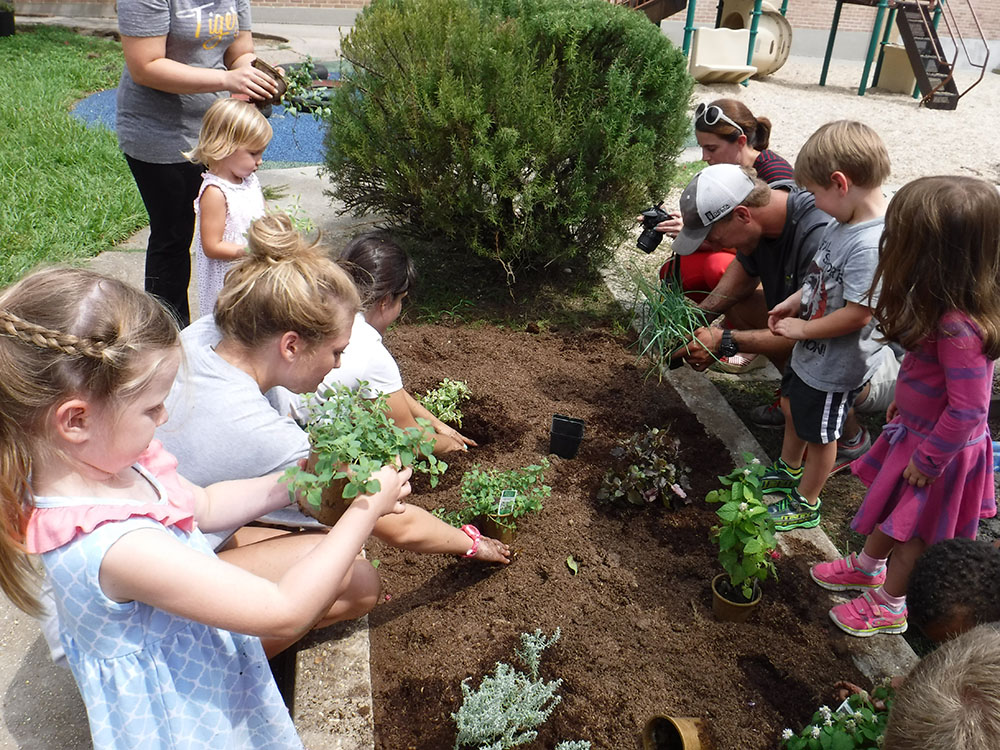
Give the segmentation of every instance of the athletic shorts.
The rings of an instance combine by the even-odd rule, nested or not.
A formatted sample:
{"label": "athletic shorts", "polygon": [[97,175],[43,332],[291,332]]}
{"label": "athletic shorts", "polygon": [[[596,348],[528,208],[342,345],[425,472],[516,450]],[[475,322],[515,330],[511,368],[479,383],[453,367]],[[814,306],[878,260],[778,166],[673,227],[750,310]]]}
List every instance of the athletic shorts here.
{"label": "athletic shorts", "polygon": [[847,392],[826,392],[813,388],[800,379],[792,367],[788,367],[781,382],[781,395],[788,398],[792,418],[796,433],[800,439],[813,444],[825,444],[836,441],[841,435],[848,411],[861,389],[860,387]]}

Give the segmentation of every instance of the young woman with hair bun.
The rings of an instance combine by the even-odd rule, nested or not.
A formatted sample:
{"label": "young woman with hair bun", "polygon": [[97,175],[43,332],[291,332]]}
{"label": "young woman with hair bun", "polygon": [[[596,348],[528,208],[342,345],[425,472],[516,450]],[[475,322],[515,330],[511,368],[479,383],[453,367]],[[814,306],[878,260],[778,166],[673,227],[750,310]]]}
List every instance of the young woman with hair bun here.
{"label": "young woman with hair bun", "polygon": [[[228,273],[213,315],[201,317],[181,333],[185,359],[167,400],[168,421],[157,430],[157,436],[178,460],[180,472],[196,483],[210,484],[219,481],[256,477],[293,466],[309,455],[309,436],[287,411],[291,394],[313,393],[327,372],[339,366],[341,353],[347,346],[360,299],[352,278],[316,243],[305,243],[285,214],[271,214],[255,221],[248,232],[248,257]],[[328,530],[290,506],[262,517],[267,526],[247,526],[215,536],[221,557],[266,576],[277,575],[326,536]],[[416,505],[406,504],[404,512],[377,520],[373,533],[385,542],[414,552],[451,554],[487,562],[509,563],[509,548],[496,540],[479,536],[478,530],[453,528]],[[367,561],[358,557],[337,603],[316,626],[362,615],[375,605],[379,591],[379,576]],[[264,643],[272,655],[302,634],[284,642]]]}

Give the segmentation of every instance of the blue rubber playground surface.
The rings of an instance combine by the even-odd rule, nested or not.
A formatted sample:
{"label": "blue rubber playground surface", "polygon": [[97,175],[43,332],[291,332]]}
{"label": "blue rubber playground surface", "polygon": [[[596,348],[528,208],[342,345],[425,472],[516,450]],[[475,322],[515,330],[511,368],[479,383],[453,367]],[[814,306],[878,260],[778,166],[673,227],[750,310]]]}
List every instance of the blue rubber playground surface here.
{"label": "blue rubber playground surface", "polygon": [[[293,116],[286,114],[282,106],[274,106],[269,121],[273,130],[273,137],[264,154],[262,168],[278,166],[313,165],[323,163],[323,142],[326,126],[307,114]],[[115,131],[117,89],[111,89],[93,94],[77,103],[71,113],[91,127],[105,127],[113,132]]]}

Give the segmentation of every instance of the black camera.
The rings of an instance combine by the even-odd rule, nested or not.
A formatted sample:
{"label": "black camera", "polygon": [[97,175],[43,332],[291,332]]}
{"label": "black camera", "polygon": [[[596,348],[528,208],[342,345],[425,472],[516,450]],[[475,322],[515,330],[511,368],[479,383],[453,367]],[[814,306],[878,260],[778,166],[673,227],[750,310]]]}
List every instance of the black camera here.
{"label": "black camera", "polygon": [[655,229],[658,224],[671,218],[671,214],[662,210],[661,206],[664,204],[661,202],[641,213],[642,219],[643,229],[637,240],[637,247],[648,254],[653,252],[657,247],[663,238],[663,234]]}

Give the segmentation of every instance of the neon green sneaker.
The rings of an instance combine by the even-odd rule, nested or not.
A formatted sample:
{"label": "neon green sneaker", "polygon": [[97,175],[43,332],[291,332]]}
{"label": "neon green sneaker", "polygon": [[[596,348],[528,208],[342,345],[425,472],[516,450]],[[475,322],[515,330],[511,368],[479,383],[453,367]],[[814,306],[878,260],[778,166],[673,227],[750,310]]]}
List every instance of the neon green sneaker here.
{"label": "neon green sneaker", "polygon": [[801,466],[794,469],[788,466],[780,457],[761,477],[762,494],[785,493],[790,493],[796,490],[804,470]]}
{"label": "neon green sneaker", "polygon": [[821,502],[818,498],[815,504],[811,504],[793,488],[788,495],[767,507],[768,513],[774,523],[775,530],[780,532],[789,531],[796,528],[812,528],[818,525],[820,521],[820,511]]}

